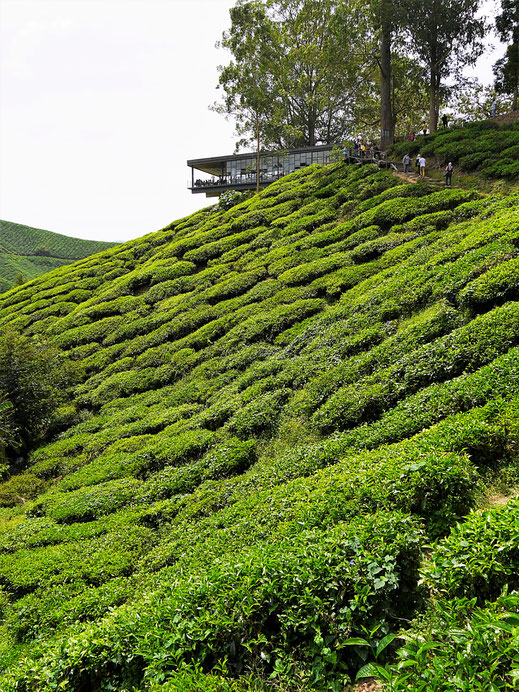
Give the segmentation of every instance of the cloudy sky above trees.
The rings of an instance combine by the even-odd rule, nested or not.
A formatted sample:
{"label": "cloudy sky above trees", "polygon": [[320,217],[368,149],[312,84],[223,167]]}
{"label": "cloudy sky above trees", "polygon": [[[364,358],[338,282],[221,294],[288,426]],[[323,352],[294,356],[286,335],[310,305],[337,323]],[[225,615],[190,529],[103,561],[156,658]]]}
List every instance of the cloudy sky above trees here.
{"label": "cloudy sky above trees", "polygon": [[[203,195],[192,195],[187,189],[189,174],[186,159],[232,153],[235,141],[233,124],[207,107],[217,99],[217,65],[226,61],[226,54],[214,46],[230,23],[229,12],[235,0],[0,0],[0,218],[78,237],[102,240],[124,240],[144,235],[210,203]],[[492,79],[491,66],[500,55],[484,55],[474,73],[486,84]],[[494,3],[489,1],[485,8],[490,17]]]}

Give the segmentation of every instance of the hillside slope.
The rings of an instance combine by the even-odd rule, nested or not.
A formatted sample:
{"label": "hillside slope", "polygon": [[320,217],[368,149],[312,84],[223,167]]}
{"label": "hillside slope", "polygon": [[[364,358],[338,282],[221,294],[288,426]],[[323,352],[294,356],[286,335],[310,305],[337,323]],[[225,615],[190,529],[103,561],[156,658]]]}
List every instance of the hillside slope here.
{"label": "hillside slope", "polygon": [[421,136],[411,142],[401,142],[391,147],[392,154],[397,156],[398,160],[407,153],[414,157],[420,153],[428,159],[432,156],[434,162],[443,170],[450,161],[455,167],[455,180],[461,173],[477,173],[479,179],[488,180],[494,183],[519,180],[519,119],[511,113],[508,121],[504,120],[499,123],[497,119],[472,122],[461,128],[444,128],[431,135]]}
{"label": "hillside slope", "polygon": [[[407,631],[413,676],[395,667],[395,689],[457,689],[453,680],[461,675],[472,691],[510,686],[519,637],[511,619],[519,611],[513,590],[519,588],[519,501],[485,512],[474,510],[482,481],[492,472],[517,484],[519,425],[519,195],[484,197],[458,189],[439,190],[422,183],[402,185],[391,173],[340,164],[299,170],[229,211],[203,210],[162,230],[56,270],[0,297],[0,329],[52,338],[81,371],[72,406],[62,413],[61,433],[31,454],[26,471],[1,485],[0,582],[2,589],[2,690],[149,690],[342,689],[367,661],[393,659],[400,632],[416,616],[427,612],[425,623]],[[483,642],[455,634],[481,621],[498,623]],[[480,653],[463,670],[467,643]],[[431,638],[424,650],[412,643],[415,636]]]}
{"label": "hillside slope", "polygon": [[48,231],[6,221],[0,221],[0,292],[5,291],[15,285],[17,276],[21,275],[24,280],[30,280],[48,271],[114,246],[117,243],[98,241],[83,240],[62,235]]}

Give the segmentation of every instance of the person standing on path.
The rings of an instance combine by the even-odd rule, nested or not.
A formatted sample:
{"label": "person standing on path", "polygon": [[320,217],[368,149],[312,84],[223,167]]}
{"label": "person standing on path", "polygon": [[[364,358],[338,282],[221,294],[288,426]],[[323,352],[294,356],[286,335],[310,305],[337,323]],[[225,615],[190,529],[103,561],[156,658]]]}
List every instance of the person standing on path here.
{"label": "person standing on path", "polygon": [[445,114],[443,114],[442,119],[443,128],[446,129],[448,126],[448,116]]}
{"label": "person standing on path", "polygon": [[426,161],[424,157],[422,155],[419,160],[420,172],[420,177],[425,177],[425,171]]}
{"label": "person standing on path", "polygon": [[451,187],[452,185],[452,181],[453,165],[450,161],[445,169],[445,183],[446,187]]}
{"label": "person standing on path", "polygon": [[404,172],[406,175],[409,171],[410,166],[411,162],[411,159],[408,152],[403,156],[402,162],[404,166]]}

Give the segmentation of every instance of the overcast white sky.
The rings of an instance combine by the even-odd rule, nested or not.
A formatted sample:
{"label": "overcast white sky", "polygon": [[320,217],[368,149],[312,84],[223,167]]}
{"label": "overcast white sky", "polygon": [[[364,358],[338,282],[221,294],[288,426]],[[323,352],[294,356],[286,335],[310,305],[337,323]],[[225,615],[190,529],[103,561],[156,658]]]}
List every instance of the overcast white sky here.
{"label": "overcast white sky", "polygon": [[[77,237],[101,240],[127,240],[159,229],[172,221],[214,202],[186,190],[190,173],[186,159],[231,153],[234,149],[234,125],[207,108],[219,97],[217,65],[227,60],[225,51],[214,48],[229,23],[229,10],[236,0],[0,0],[0,218]],[[488,82],[495,57],[486,57],[479,65],[478,76]]]}

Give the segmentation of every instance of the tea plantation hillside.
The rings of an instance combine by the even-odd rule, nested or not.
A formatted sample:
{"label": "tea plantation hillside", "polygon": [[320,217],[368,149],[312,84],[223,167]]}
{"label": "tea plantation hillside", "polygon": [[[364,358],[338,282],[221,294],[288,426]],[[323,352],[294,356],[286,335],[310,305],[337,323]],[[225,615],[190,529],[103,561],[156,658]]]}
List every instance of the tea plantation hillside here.
{"label": "tea plantation hillside", "polygon": [[443,128],[433,134],[419,137],[412,142],[402,142],[392,146],[392,153],[401,158],[406,152],[413,156],[420,153],[428,158],[432,156],[443,169],[449,162],[453,163],[457,172],[475,172],[485,179],[494,180],[515,181],[519,180],[519,119],[499,124],[495,119],[468,123],[463,128]]}
{"label": "tea plantation hillside", "polygon": [[0,292],[5,291],[15,285],[17,277],[21,276],[25,280],[30,280],[54,268],[61,266],[116,245],[116,243],[84,240],[65,236],[59,234],[6,221],[0,221]]}
{"label": "tea plantation hillside", "polygon": [[[0,483],[1,691],[345,690],[358,674],[383,676],[394,690],[510,690],[519,676],[519,500],[512,497],[519,483],[519,194],[484,196],[463,190],[404,183],[387,171],[338,163],[302,169],[228,210],[206,209],[149,235],[56,270],[0,297],[0,330],[53,340],[79,370],[72,403],[57,411],[54,438],[31,453],[23,469]],[[485,508],[482,499],[491,482],[502,500]]]}

